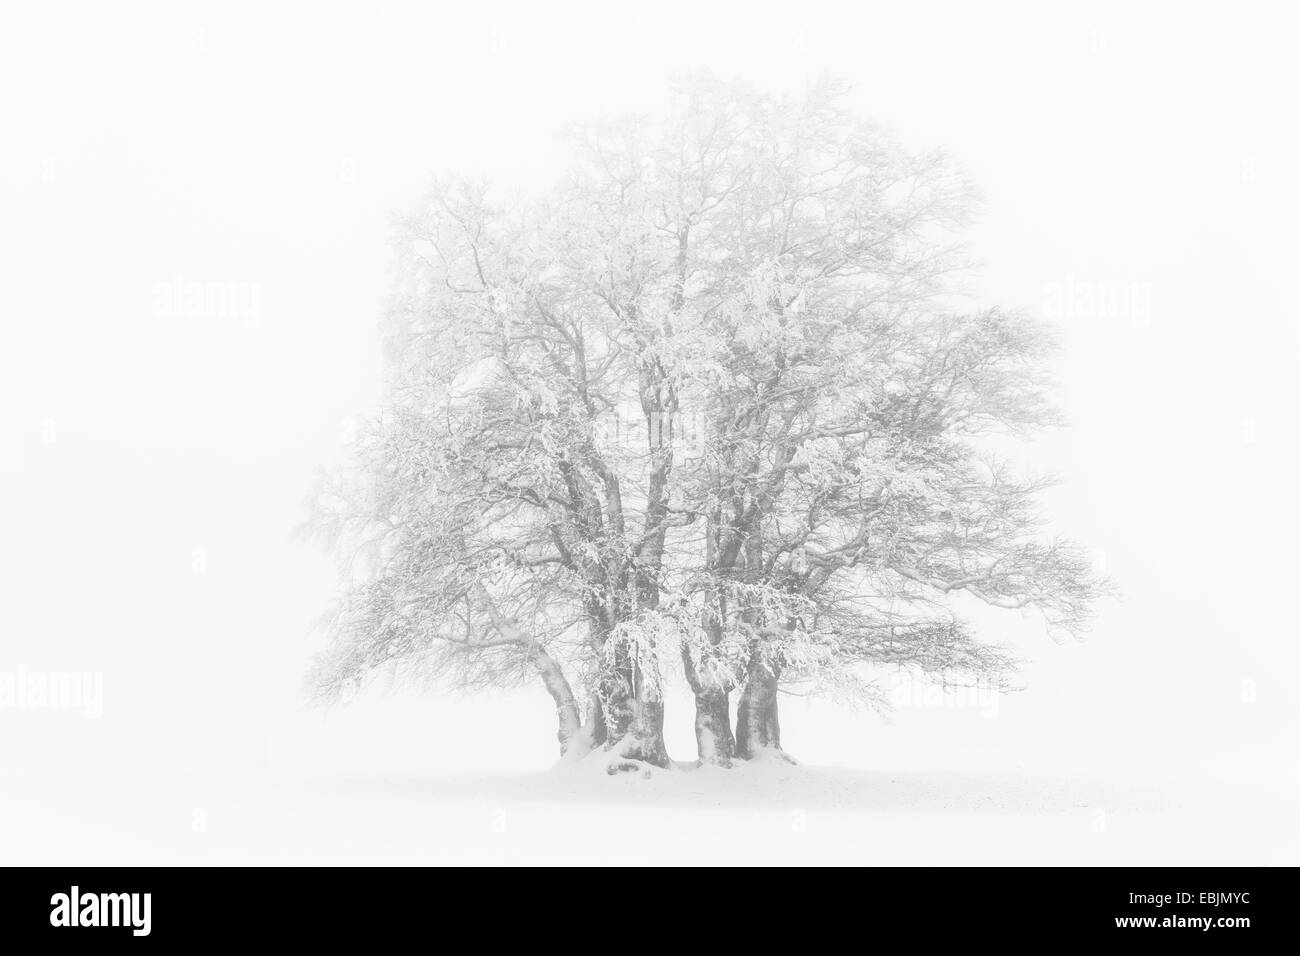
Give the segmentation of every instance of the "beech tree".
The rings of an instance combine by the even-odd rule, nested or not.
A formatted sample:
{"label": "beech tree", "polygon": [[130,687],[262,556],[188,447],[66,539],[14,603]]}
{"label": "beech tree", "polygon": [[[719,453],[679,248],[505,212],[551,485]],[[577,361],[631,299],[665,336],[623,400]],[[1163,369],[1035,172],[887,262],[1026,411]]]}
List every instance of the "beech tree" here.
{"label": "beech tree", "polygon": [[540,680],[555,704],[561,753],[574,760],[598,751],[612,770],[671,765],[663,740],[664,682],[679,661],[695,699],[698,760],[711,765],[782,753],[777,698],[783,685],[881,702],[874,679],[886,667],[944,680],[1005,686],[1016,659],[978,637],[961,612],[963,600],[1039,611],[1049,630],[1077,634],[1104,586],[1076,544],[1044,536],[1036,502],[1049,480],[1021,475],[998,453],[1010,441],[1057,421],[1044,371],[1052,343],[1027,316],[965,306],[957,283],[970,188],[941,155],[911,153],[846,108],[844,91],[831,83],[784,100],[704,77],[678,87],[666,115],[582,127],[572,174],[541,198],[505,200],[483,183],[444,181],[400,229],[398,289],[383,324],[388,380],[384,401],[341,471],[321,479],[310,525],[341,557],[345,583],[312,684],[322,698],[344,696],[379,672],[470,687]]}

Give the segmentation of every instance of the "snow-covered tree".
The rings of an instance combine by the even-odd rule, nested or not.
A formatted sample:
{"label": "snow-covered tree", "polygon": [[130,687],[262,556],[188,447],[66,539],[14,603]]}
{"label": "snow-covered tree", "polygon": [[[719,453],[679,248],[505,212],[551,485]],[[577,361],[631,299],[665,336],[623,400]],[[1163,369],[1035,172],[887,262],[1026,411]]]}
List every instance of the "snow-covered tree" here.
{"label": "snow-covered tree", "polygon": [[695,697],[699,759],[721,765],[781,749],[776,694],[782,682],[874,700],[873,672],[896,667],[949,680],[1005,682],[1014,658],[977,638],[959,613],[958,593],[995,606],[1039,608],[1051,628],[1077,632],[1102,586],[1074,544],[1042,538],[1035,502],[1045,482],[1022,477],[997,454],[1007,439],[1055,421],[1042,372],[1050,343],[1029,320],[995,309],[960,309],[953,280],[963,264],[953,237],[964,221],[969,188],[940,155],[910,153],[845,109],[843,90],[825,84],[798,98],[778,99],[705,77],[679,87],[665,119],[598,124],[582,129],[574,173],[541,199],[502,201],[484,185],[443,184],[401,230],[401,285],[385,321],[389,380],[384,404],[345,470],[325,480],[315,500],[314,524],[340,550],[348,580],[314,679],[321,694],[334,697],[381,671],[496,686],[538,676],[556,704],[562,752],[575,758],[600,747],[614,768],[669,764],[663,741],[664,676],[677,658]]}

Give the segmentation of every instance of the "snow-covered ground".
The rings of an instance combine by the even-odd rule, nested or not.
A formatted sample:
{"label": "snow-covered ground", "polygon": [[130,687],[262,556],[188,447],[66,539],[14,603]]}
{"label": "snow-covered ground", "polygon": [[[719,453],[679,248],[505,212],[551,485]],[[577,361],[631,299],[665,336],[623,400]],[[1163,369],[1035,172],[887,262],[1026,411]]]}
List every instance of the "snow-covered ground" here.
{"label": "snow-covered ground", "polygon": [[812,699],[789,698],[782,703],[784,741],[801,765],[740,765],[730,771],[695,769],[690,694],[678,686],[669,700],[666,739],[679,767],[644,778],[605,775],[595,763],[556,768],[554,715],[541,688],[470,695],[375,690],[347,708],[324,712],[307,709],[297,692],[303,662],[291,657],[250,677],[236,658],[215,656],[188,681],[135,681],[125,668],[105,673],[102,710],[18,709],[0,710],[0,863],[51,865],[210,864],[660,864],[713,863],[1203,865],[1293,864],[1300,859],[1300,780],[1285,695],[1273,692],[1278,674],[1261,676],[1256,697],[1243,696],[1235,673],[1181,685],[1162,678],[1164,664],[1124,672],[1127,644],[1102,634],[1090,646],[1045,648],[1024,692],[1007,696],[900,694],[891,720]]}
{"label": "snow-covered ground", "polygon": [[235,780],[199,776],[107,777],[93,781],[4,780],[0,840],[5,864],[614,864],[1079,864],[1083,865],[1280,864],[1297,860],[1294,785],[1243,791],[1213,780],[1143,782],[1005,773],[854,770],[768,764],[725,771],[682,768],[650,777],[610,777],[582,768],[513,775],[333,776],[282,778],[266,774]]}

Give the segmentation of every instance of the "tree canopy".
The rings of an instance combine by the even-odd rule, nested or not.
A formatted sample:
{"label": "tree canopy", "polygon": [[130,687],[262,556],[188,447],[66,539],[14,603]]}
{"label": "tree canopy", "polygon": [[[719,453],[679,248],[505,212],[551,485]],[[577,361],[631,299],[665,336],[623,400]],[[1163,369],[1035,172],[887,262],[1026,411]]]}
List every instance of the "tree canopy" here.
{"label": "tree canopy", "polygon": [[663,740],[664,679],[680,667],[695,697],[698,759],[712,764],[781,753],[777,692],[785,684],[873,699],[880,668],[1003,687],[1017,664],[1012,653],[979,637],[952,599],[958,592],[995,607],[1036,609],[1051,632],[1079,634],[1104,586],[1079,545],[1046,535],[1038,501],[1049,480],[1023,475],[998,449],[1058,420],[1046,372],[1053,342],[1031,318],[1002,309],[973,307],[959,295],[971,187],[940,153],[912,153],[848,109],[845,91],[833,83],[784,99],[704,76],[677,87],[666,115],[582,127],[571,173],[539,198],[506,200],[484,183],[447,179],[400,226],[398,287],[382,325],[388,378],[384,400],[338,471],[325,477],[313,499],[312,528],[340,555],[345,583],[311,682],[321,697],[344,696],[381,670],[469,687],[541,680],[556,705],[561,751],[572,760],[598,751],[613,769],[670,764]]}

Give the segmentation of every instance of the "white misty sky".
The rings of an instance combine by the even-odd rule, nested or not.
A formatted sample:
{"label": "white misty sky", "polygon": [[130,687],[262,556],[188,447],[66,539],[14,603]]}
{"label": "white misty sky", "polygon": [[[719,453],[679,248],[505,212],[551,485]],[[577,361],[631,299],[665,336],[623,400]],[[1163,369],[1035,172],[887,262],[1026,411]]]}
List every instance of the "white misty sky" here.
{"label": "white misty sky", "polygon": [[[1235,776],[1296,771],[1295,618],[1297,323],[1293,289],[1298,162],[1291,35],[1266,8],[1234,7],[1230,16],[1190,5],[1071,4],[690,4],[607,5],[279,5],[71,4],[9,11],[0,44],[6,146],[0,152],[0,302],[4,310],[0,463],[6,506],[0,669],[103,671],[103,719],[53,712],[0,711],[10,769],[129,765],[160,771],[544,766],[553,756],[553,724],[541,689],[467,701],[378,696],[330,718],[303,711],[295,691],[333,580],[327,559],[287,541],[315,466],[336,459],[349,415],[369,409],[377,388],[377,314],[386,292],[390,222],[441,169],[468,169],[531,185],[561,162],[552,134],[574,117],[655,104],[673,72],[704,67],[779,90],[830,71],[853,80],[861,107],[915,145],[946,145],[988,197],[974,240],[981,297],[1056,316],[1066,348],[1059,369],[1071,428],[1038,444],[1032,460],[1072,479],[1053,499],[1061,528],[1095,546],[1126,597],[1106,606],[1087,645],[1056,647],[1028,621],[989,617],[989,634],[1013,640],[1033,657],[1028,689],[996,709],[907,708],[887,727],[871,716],[790,699],[783,715],[788,749],[812,763],[1171,771],[1189,765]],[[694,755],[688,703],[670,713],[670,748],[679,760]],[[188,283],[228,293],[185,303]]]}

